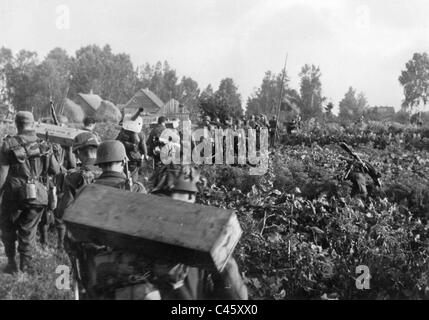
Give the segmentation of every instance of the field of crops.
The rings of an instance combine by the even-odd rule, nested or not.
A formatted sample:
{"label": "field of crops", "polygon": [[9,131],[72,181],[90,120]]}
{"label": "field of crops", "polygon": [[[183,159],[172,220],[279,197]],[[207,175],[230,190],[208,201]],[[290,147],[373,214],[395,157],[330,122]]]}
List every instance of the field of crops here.
{"label": "field of crops", "polygon": [[[370,139],[358,139],[359,134],[351,135],[349,142],[363,159],[370,161],[382,175],[382,189],[375,192],[373,197],[367,200],[350,198],[350,184],[339,179],[343,172],[345,163],[339,155],[346,156],[336,144],[329,141],[322,142],[323,135],[310,132],[303,132],[283,139],[285,143],[270,153],[269,172],[263,176],[249,176],[247,167],[229,166],[206,166],[201,169],[208,180],[208,188],[198,197],[201,203],[236,210],[243,230],[243,236],[234,254],[248,286],[251,299],[429,299],[429,149],[425,139],[419,139],[419,144],[408,144],[404,141],[391,140],[381,147]],[[0,299],[72,299],[71,291],[55,289],[55,269],[58,264],[68,264],[65,255],[57,255],[52,247],[44,250],[38,247],[36,262],[37,276],[0,274]],[[356,266],[367,265],[371,275],[369,290],[359,290],[356,286]],[[109,125],[99,125],[97,129],[103,138],[113,138],[117,132]],[[5,264],[3,248],[0,244],[0,268]],[[339,132],[329,136],[335,138]]]}

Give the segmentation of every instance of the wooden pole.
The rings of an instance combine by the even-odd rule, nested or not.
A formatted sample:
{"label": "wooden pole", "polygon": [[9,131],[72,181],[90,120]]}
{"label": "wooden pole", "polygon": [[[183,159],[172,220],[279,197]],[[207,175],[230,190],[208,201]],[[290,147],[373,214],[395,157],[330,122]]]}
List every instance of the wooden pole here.
{"label": "wooden pole", "polygon": [[277,116],[276,121],[277,119],[277,124],[275,134],[275,139],[279,138],[278,137],[278,130],[279,124],[278,126],[280,110],[283,97],[284,81],[286,74],[286,68],[288,56],[288,52],[286,55],[285,62],[282,74],[281,86],[277,112]]}

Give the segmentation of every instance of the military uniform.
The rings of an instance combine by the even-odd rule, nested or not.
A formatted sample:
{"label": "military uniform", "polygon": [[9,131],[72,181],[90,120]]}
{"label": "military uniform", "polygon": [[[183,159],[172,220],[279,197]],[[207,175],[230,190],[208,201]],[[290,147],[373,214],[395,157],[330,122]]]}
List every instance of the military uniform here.
{"label": "military uniform", "polygon": [[[224,271],[220,273],[196,267],[164,261],[160,258],[154,263],[152,267],[155,277],[153,282],[160,291],[162,300],[205,300],[210,299],[233,300],[247,300],[247,289],[239,272],[235,259],[231,257],[228,261]],[[169,165],[162,168],[159,172],[157,183],[151,193],[164,195],[165,196],[175,192],[183,192],[196,194],[199,190],[198,186],[202,181],[198,172],[189,166],[181,166]]]}
{"label": "military uniform", "polygon": [[66,227],[62,219],[64,214],[64,210],[73,202],[78,192],[82,187],[86,185],[94,182],[101,174],[101,169],[94,165],[95,159],[92,161],[88,162],[82,165],[78,168],[70,170],[67,174],[64,179],[64,187],[63,194],[59,202],[57,210],[55,212],[55,218],[56,226],[58,234],[58,247],[60,250],[63,249],[65,234],[66,236]]}
{"label": "military uniform", "polygon": [[147,140],[147,148],[149,156],[153,157],[154,161],[154,167],[158,167],[162,164],[160,156],[160,149],[164,146],[165,142],[164,144],[160,139],[162,133],[166,128],[164,124],[157,124],[151,131]]}
{"label": "military uniform", "polygon": [[137,133],[128,130],[122,129],[121,130],[116,139],[120,141],[124,144],[128,159],[128,164],[131,175],[134,182],[138,182],[138,174],[139,170],[142,166],[143,156],[147,158],[147,149],[145,140],[145,136],[143,132]]}
{"label": "military uniform", "polygon": [[[44,171],[51,175],[59,172],[59,165],[51,154],[48,144],[37,138],[34,130],[24,130],[14,137],[9,136],[5,138],[0,154],[0,178],[3,195],[0,218],[1,236],[9,262],[7,271],[15,271],[15,267],[16,241],[18,239],[18,251],[20,255],[20,268],[23,272],[30,267],[33,247],[37,230],[37,226],[43,212],[48,204],[48,191],[42,177]],[[16,124],[34,123],[34,118],[30,112],[19,112],[16,117]]]}

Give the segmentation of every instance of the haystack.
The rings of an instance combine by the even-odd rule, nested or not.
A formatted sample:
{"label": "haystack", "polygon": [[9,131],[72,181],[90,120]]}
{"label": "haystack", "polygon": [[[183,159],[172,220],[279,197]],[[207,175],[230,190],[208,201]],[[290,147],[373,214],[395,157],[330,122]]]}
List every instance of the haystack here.
{"label": "haystack", "polygon": [[121,113],[118,107],[116,107],[113,103],[109,101],[103,100],[100,105],[95,115],[97,120],[101,122],[112,122],[117,123],[120,121],[121,117]]}
{"label": "haystack", "polygon": [[66,99],[63,111],[63,115],[69,120],[69,122],[81,123],[82,122],[85,115],[81,107],[73,101],[69,99]]}

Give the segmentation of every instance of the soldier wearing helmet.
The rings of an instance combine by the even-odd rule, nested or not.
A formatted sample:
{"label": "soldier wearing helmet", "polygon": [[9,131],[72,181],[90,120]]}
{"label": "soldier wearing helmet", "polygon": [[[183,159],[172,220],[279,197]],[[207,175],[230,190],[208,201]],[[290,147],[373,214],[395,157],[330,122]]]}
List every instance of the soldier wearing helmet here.
{"label": "soldier wearing helmet", "polygon": [[0,218],[1,238],[5,249],[5,253],[8,259],[8,263],[4,271],[8,273],[15,273],[18,268],[15,258],[16,254],[16,242],[18,242],[18,251],[20,255],[20,270],[24,272],[32,270],[32,253],[35,242],[38,223],[49,202],[48,197],[48,191],[44,179],[45,173],[52,175],[59,173],[59,166],[52,154],[52,150],[48,144],[37,137],[34,128],[34,118],[32,113],[27,111],[21,111],[16,114],[15,122],[18,133],[14,136],[7,136],[4,140],[0,152],[0,192],[3,196],[1,206]]}
{"label": "soldier wearing helmet", "polygon": [[[187,266],[183,264],[177,264],[161,260],[154,263],[153,269],[154,273],[159,281],[157,284],[160,289],[161,295],[161,299],[188,300],[217,299],[240,300],[247,300],[248,296],[247,289],[240,275],[237,263],[234,258],[231,257],[222,273],[213,273],[200,268]],[[171,165],[163,167],[160,171],[151,193],[163,196],[168,196],[174,199],[191,203],[195,203],[196,199],[196,195],[204,184],[204,179],[202,179],[199,172],[191,166],[185,165]]]}
{"label": "soldier wearing helmet", "polygon": [[56,223],[58,235],[58,249],[63,251],[64,245],[64,239],[66,232],[65,224],[63,223],[62,218],[65,208],[69,206],[72,203],[78,192],[82,187],[93,182],[101,174],[101,170],[96,165],[95,167],[96,154],[99,143],[98,137],[93,132],[83,132],[76,136],[73,143],[73,151],[81,163],[79,167],[69,170],[63,179],[62,186],[62,192],[63,194],[59,202],[57,210],[55,211]]}
{"label": "soldier wearing helmet", "polygon": [[[105,254],[107,251],[111,253],[112,261],[122,254],[115,254],[115,249],[106,247],[101,244],[81,243],[75,241],[72,233],[67,233],[67,250],[72,262],[76,272],[82,274],[82,278],[78,280],[80,288],[84,294],[83,298],[94,299],[112,299],[110,290],[98,287],[99,278],[93,279],[90,276],[102,270],[93,269],[95,268],[92,262],[97,256]],[[94,163],[101,168],[102,172],[100,176],[94,180],[94,184],[100,184],[106,186],[127,190],[131,187],[130,191],[142,193],[147,193],[142,184],[138,183],[134,183],[130,186],[124,171],[128,160],[124,146],[120,141],[114,140],[109,140],[103,142],[98,146]],[[157,291],[149,283],[146,289],[149,295]],[[76,198],[79,197],[80,192],[76,192]],[[71,205],[70,202],[67,206]]]}

